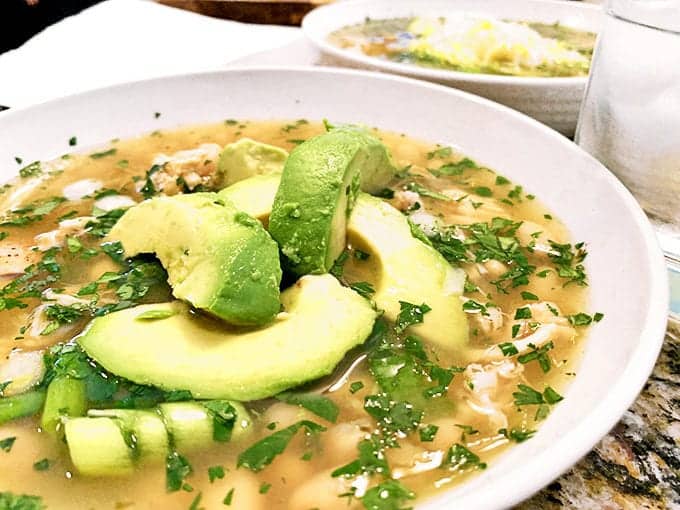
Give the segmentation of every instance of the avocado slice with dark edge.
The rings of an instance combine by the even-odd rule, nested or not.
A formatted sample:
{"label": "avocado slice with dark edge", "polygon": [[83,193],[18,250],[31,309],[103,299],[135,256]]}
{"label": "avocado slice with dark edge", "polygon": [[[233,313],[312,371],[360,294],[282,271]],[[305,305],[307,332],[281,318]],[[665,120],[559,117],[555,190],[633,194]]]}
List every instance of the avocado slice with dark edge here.
{"label": "avocado slice with dark edge", "polygon": [[[360,192],[355,207],[350,216],[347,227],[348,244],[369,254],[367,261],[350,257],[344,265],[344,276],[349,282],[368,281],[376,291],[371,297],[379,309],[384,310],[387,319],[395,320],[400,310],[399,300],[419,305],[425,303],[433,309],[424,315],[424,323],[411,326],[411,331],[426,340],[447,349],[460,349],[464,347],[469,337],[467,317],[462,308],[461,296],[464,290],[465,274],[462,269],[453,267],[434,249],[413,236],[407,218],[387,202]],[[261,176],[244,180],[222,191],[251,214],[266,222],[278,183],[278,174],[270,174],[266,179]],[[259,196],[259,201],[250,198]]]}
{"label": "avocado slice with dark edge", "polygon": [[[342,286],[332,275],[310,275],[302,278],[280,295],[285,312],[280,314],[274,322],[263,328],[243,330],[225,328],[220,324],[190,312],[187,306],[181,302],[142,305],[95,318],[77,340],[86,353],[111,372],[140,384],[153,385],[166,390],[186,389],[199,399],[223,399],[246,401],[270,397],[282,391],[329,374],[351,348],[365,341],[372,329],[377,313],[368,301],[352,290]],[[150,311],[159,312],[167,317],[157,320],[141,320],[140,315]]]}
{"label": "avocado slice with dark edge", "polygon": [[141,253],[155,253],[168,273],[168,280],[174,296],[231,324],[242,326],[262,325],[271,321],[280,310],[279,285],[282,277],[278,247],[258,220],[239,210],[225,198],[213,193],[196,193],[191,195],[161,196],[145,201],[128,210],[110,232],[109,238],[121,241],[127,258]]}
{"label": "avocado slice with dark edge", "polygon": [[284,257],[284,267],[297,275],[326,273],[345,247],[346,224],[360,188],[370,191],[382,189],[394,176],[395,170],[386,147],[376,138],[363,129],[354,127],[341,127],[303,142],[292,151],[285,163],[280,185],[275,197],[268,227],[272,236],[279,244]]}

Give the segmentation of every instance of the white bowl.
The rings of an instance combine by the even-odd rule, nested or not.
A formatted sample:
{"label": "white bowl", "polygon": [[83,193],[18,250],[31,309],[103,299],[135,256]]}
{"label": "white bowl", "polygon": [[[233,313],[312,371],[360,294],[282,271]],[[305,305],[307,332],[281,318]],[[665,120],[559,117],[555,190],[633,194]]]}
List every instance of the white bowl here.
{"label": "white bowl", "polygon": [[[531,495],[570,467],[596,444],[626,411],[642,387],[653,366],[663,340],[668,304],[668,285],[663,257],[644,213],[622,184],[603,166],[564,137],[521,114],[481,98],[448,88],[399,77],[362,72],[315,69],[238,69],[215,73],[197,74],[125,84],[73,96],[32,107],[0,114],[0,179],[6,180],[17,173],[16,155],[27,161],[52,158],[73,150],[68,144],[69,137],[77,135],[80,147],[191,123],[215,122],[228,118],[259,119],[329,119],[336,122],[359,122],[458,147],[468,155],[516,181],[538,197],[569,227],[574,239],[586,241],[590,254],[585,262],[590,278],[590,312],[601,311],[606,317],[594,327],[584,345],[584,355],[574,381],[535,437],[494,460],[487,470],[465,484],[419,505],[426,509],[463,508],[467,510],[505,508]],[[153,112],[162,112],[157,120]]]}
{"label": "white bowl", "polygon": [[580,106],[587,81],[587,77],[521,77],[471,73],[428,68],[410,64],[393,62],[365,55],[357,51],[339,48],[328,41],[329,34],[342,27],[364,22],[365,18],[379,19],[418,16],[437,17],[461,11],[498,18],[553,23],[558,21],[564,25],[598,33],[602,22],[602,12],[601,7],[575,2],[540,0],[423,0],[416,2],[412,0],[351,0],[325,5],[312,11],[304,19],[302,25],[303,31],[310,41],[324,53],[342,65],[396,73],[447,85],[488,98],[518,110],[546,124],[567,136],[574,134]]}

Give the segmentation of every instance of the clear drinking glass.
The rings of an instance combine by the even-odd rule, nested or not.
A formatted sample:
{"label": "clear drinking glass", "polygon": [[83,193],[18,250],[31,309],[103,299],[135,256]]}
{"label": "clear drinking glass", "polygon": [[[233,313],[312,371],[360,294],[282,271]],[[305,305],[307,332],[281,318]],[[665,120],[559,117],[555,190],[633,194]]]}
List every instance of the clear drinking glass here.
{"label": "clear drinking glass", "polygon": [[680,0],[609,0],[604,7],[606,15],[594,55],[589,82],[582,107],[575,141],[616,174],[638,200],[654,225],[662,247],[673,270],[680,271]]}

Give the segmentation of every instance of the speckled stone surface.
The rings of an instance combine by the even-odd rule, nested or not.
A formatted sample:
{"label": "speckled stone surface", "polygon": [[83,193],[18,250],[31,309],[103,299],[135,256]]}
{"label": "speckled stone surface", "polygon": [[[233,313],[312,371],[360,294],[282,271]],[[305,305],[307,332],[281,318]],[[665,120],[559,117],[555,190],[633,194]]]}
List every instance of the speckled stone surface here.
{"label": "speckled stone surface", "polygon": [[653,373],[639,397],[615,428],[576,466],[535,496],[518,506],[515,510],[596,509],[608,510],[661,509],[680,509],[680,323],[670,321],[664,346]]}

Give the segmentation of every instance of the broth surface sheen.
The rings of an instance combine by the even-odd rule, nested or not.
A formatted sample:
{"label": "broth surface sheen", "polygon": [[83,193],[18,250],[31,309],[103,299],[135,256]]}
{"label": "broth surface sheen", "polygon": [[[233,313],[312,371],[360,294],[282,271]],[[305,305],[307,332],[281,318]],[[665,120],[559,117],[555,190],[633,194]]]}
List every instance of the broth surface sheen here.
{"label": "broth surface sheen", "polygon": [[[400,173],[382,197],[409,217],[414,232],[467,274],[463,307],[469,320],[470,340],[463,352],[449,352],[423,343],[423,353],[403,335],[407,354],[428,360],[454,377],[434,394],[421,396],[438,381],[431,372],[428,386],[416,388],[425,410],[412,431],[391,436],[395,443],[381,451],[392,475],[331,476],[334,471],[358,459],[357,444],[376,437],[377,421],[365,411],[365,402],[381,392],[365,358],[323,393],[340,411],[334,424],[307,409],[275,399],[245,403],[253,418],[254,433],[245,440],[214,444],[209,449],[186,455],[193,471],[185,478],[184,490],[166,492],[166,465],[142,465],[132,475],[108,478],[88,478],[79,474],[70,462],[67,448],[39,428],[40,415],[0,424],[0,492],[40,496],[48,509],[170,509],[227,508],[291,510],[370,508],[366,494],[379,484],[399,509],[472,477],[514,443],[529,440],[574,375],[588,324],[600,317],[585,314],[587,288],[582,263],[586,247],[572,244],[565,226],[519,185],[447,147],[372,129],[390,150]],[[86,301],[93,297],[82,289],[121,270],[121,264],[99,247],[105,238],[92,234],[108,220],[115,221],[115,211],[142,201],[155,157],[210,144],[223,145],[247,137],[291,151],[300,142],[324,131],[324,125],[303,120],[262,122],[229,120],[224,123],[157,132],[132,140],[113,140],[105,147],[42,164],[40,172],[29,169],[0,193],[0,284],[4,310],[0,311],[0,370],[17,353],[42,352],[77,335],[87,325],[89,314],[36,321],[36,308],[53,303],[55,293]],[[236,465],[238,455],[253,443],[305,419],[327,428],[321,433],[297,433],[281,454],[258,473]],[[370,281],[379,269],[359,241],[350,237],[342,277],[347,285]],[[143,304],[170,300],[170,289],[150,264],[143,283],[129,279]],[[25,266],[33,266],[35,293],[23,299],[26,308],[11,304],[8,286],[15,285]],[[97,307],[114,306],[127,298],[127,288],[99,284]],[[76,221],[65,232],[63,221]],[[419,278],[416,264],[411,277]],[[388,484],[397,479],[399,490]],[[155,264],[148,256],[142,263]]]}

